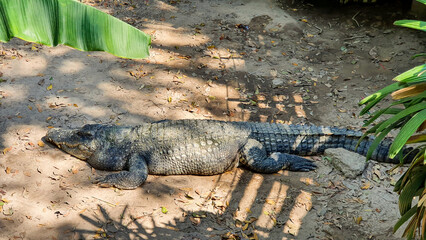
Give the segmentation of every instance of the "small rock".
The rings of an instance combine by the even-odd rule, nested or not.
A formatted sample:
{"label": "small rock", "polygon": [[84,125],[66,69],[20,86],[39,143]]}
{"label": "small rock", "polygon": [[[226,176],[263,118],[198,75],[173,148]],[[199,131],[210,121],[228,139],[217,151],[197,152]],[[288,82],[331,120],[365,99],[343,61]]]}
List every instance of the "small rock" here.
{"label": "small rock", "polygon": [[270,73],[273,78],[276,78],[278,73],[278,71],[274,69],[272,69],[271,68]]}
{"label": "small rock", "polygon": [[361,155],[347,150],[342,148],[334,148],[325,150],[325,155],[331,158],[331,162],[333,166],[341,172],[345,177],[350,178],[355,178],[363,172],[366,166],[366,162],[365,157]]}
{"label": "small rock", "polygon": [[375,45],[374,47],[370,49],[369,54],[373,59],[376,59],[378,56],[378,51]]}
{"label": "small rock", "polygon": [[284,84],[284,80],[282,79],[275,79],[273,80],[272,81],[272,85],[275,89],[276,88],[283,85]]}

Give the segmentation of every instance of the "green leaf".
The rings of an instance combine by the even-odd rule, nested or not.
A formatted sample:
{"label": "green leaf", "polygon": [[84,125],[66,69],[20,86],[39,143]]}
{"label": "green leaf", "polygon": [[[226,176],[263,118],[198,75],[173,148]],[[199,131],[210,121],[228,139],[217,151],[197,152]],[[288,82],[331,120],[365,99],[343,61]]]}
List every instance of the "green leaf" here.
{"label": "green leaf", "polygon": [[379,117],[384,114],[390,114],[394,115],[398,113],[404,109],[398,108],[386,108],[377,111],[371,114],[370,119],[365,123],[362,125],[365,127],[369,125],[373,122]]}
{"label": "green leaf", "polygon": [[394,230],[394,233],[398,230],[401,225],[402,225],[414,215],[417,211],[417,205],[414,205],[411,209],[404,214],[397,222],[394,227],[393,232]]}
{"label": "green leaf", "polygon": [[426,0],[416,0],[419,2],[426,5]]}
{"label": "green leaf", "polygon": [[399,20],[394,22],[394,25],[406,27],[415,29],[423,31],[426,31],[426,22],[415,20]]}
{"label": "green leaf", "polygon": [[366,113],[375,105],[382,99],[388,95],[388,94],[401,88],[405,87],[407,86],[402,84],[398,82],[390,85],[380,90],[375,93],[370,95],[363,99],[359,102],[359,105],[367,104],[367,106],[363,108],[360,114],[360,115],[364,115]]}
{"label": "green leaf", "polygon": [[414,78],[418,78],[420,73],[426,70],[426,64],[422,64],[424,65],[420,65],[413,68],[395,77],[393,80],[401,82],[407,82],[407,80],[408,80],[414,77]]}
{"label": "green leaf", "polygon": [[390,147],[389,152],[389,157],[392,158],[396,156],[398,152],[402,149],[403,146],[407,141],[414,133],[423,122],[426,121],[426,109],[423,110],[417,113],[403,126]]}
{"label": "green leaf", "polygon": [[423,102],[416,105],[410,107],[401,111],[397,114],[385,121],[377,130],[377,132],[381,132],[384,129],[390,125],[403,118],[415,112],[417,112],[421,110],[426,109],[426,102]]}
{"label": "green leaf", "polygon": [[115,18],[92,7],[72,0],[0,0],[0,41],[5,42],[9,41],[12,37],[17,37],[28,41],[40,43],[50,46],[55,46],[59,44],[63,44],[84,51],[106,51],[116,56],[128,58],[146,58],[149,54],[148,50],[151,43],[150,36],[116,18]]}
{"label": "green leaf", "polygon": [[[424,182],[425,178],[425,173],[426,172],[422,171],[411,172],[410,180],[404,187],[399,197],[399,206],[400,214],[403,215],[411,208],[412,204],[413,197],[416,196],[419,189]],[[421,189],[420,193],[424,190],[422,189]]]}
{"label": "green leaf", "polygon": [[426,53],[419,53],[421,54],[416,54],[411,57],[411,59],[414,59],[418,57],[426,57]]}
{"label": "green leaf", "polygon": [[368,160],[369,160],[374,152],[374,151],[387,134],[392,130],[392,127],[389,127],[383,131],[375,138],[373,142],[370,146],[367,153],[366,158]]}

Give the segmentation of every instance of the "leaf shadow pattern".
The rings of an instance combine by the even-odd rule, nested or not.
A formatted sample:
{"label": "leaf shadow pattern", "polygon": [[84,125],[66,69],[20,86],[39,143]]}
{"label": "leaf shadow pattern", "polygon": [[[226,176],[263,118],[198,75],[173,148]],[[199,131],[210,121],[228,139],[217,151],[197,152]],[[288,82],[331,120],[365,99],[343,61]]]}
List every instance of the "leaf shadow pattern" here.
{"label": "leaf shadow pattern", "polygon": [[[92,216],[80,214],[85,223],[73,230],[74,239],[175,239],[183,240],[226,239],[272,239],[291,238],[295,237],[302,226],[303,214],[295,217],[292,212],[303,204],[298,198],[304,191],[305,186],[288,187],[286,182],[289,177],[281,174],[271,175],[260,175],[240,168],[235,171],[217,176],[214,184],[210,186],[208,191],[204,191],[205,197],[199,198],[200,202],[195,201],[196,192],[185,193],[184,197],[178,193],[172,196],[175,200],[176,208],[171,205],[169,214],[162,213],[160,209],[145,211],[141,214],[137,211],[133,212],[134,207],[126,203],[118,215],[118,209],[112,210],[110,214],[105,206],[98,204],[97,209]],[[294,223],[296,231],[289,229],[287,225],[296,219],[298,222]],[[160,194],[160,198],[167,202],[168,194]],[[62,230],[69,229],[69,225],[63,226]]]}
{"label": "leaf shadow pattern", "polygon": [[[128,239],[136,239],[151,238],[152,234],[147,233],[141,226],[142,225],[138,224],[136,229],[131,229],[128,224],[124,224],[123,218],[119,218],[118,220],[114,220],[103,206],[99,204],[98,206],[98,210],[101,214],[101,216],[96,215],[90,216],[84,214],[80,214],[80,217],[89,224],[98,228],[96,230],[82,229],[75,229],[74,232],[77,236],[74,236],[80,239],[85,239],[90,236],[97,238],[101,238],[109,239],[107,238]],[[121,216],[125,215],[128,209],[128,204],[122,210]]]}

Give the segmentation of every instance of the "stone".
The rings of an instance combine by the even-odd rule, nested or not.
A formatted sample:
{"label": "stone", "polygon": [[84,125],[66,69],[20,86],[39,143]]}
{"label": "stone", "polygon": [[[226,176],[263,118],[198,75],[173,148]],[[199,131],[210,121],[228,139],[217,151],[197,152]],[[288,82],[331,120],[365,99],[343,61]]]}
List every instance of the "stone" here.
{"label": "stone", "polygon": [[358,153],[352,152],[342,148],[331,148],[325,150],[325,156],[329,157],[333,166],[342,173],[345,177],[350,178],[356,178],[357,176],[362,174],[365,169],[367,165],[366,158]]}
{"label": "stone", "polygon": [[284,84],[284,80],[282,79],[276,79],[272,80],[272,86],[275,88],[282,86]]}

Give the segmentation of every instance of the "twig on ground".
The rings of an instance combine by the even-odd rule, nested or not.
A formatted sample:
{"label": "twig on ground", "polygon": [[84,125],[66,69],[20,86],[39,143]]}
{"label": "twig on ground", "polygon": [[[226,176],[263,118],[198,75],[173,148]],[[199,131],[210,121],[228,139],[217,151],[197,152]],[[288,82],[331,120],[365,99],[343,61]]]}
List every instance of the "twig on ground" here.
{"label": "twig on ground", "polygon": [[355,18],[360,12],[359,10],[352,18],[352,20],[354,20],[358,26],[359,28],[360,26],[358,22]]}
{"label": "twig on ground", "polygon": [[109,202],[96,197],[92,196],[92,198],[96,199],[105,203],[109,204],[111,206],[115,207],[118,205]]}

